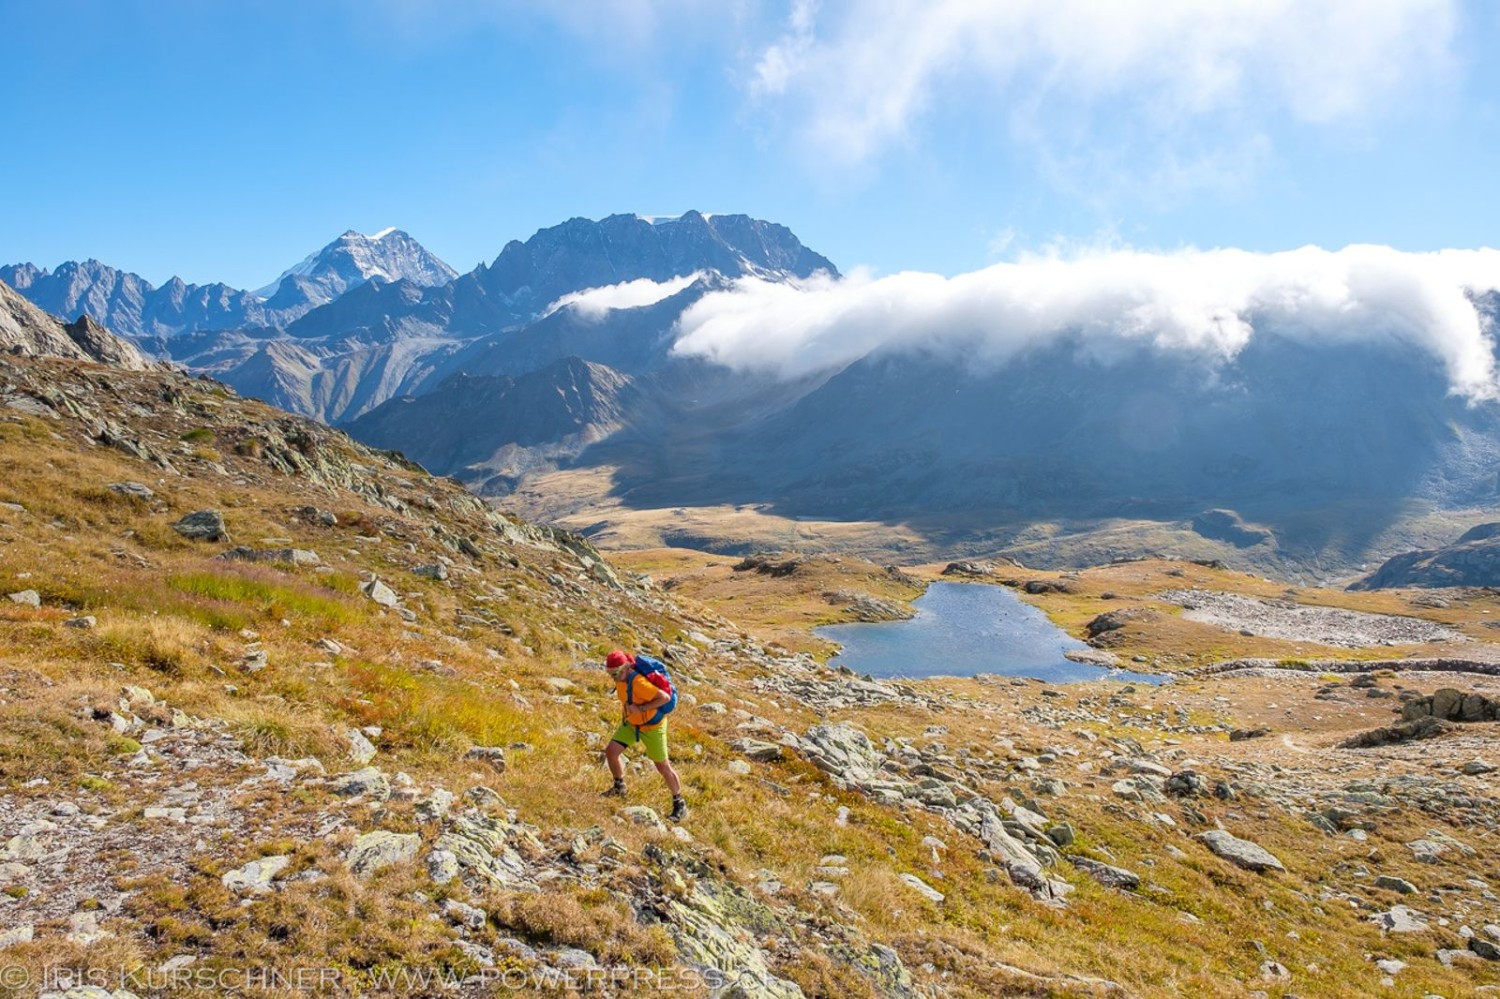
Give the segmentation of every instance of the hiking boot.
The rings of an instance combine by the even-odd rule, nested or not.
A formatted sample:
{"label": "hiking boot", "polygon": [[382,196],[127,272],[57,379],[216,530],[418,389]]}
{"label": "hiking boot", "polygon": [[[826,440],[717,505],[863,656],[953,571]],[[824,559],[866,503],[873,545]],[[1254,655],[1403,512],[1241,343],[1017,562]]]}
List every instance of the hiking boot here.
{"label": "hiking boot", "polygon": [[670,821],[674,822],[680,822],[685,819],[688,813],[688,809],[685,800],[682,796],[678,795],[673,797],[673,806],[669,816]]}
{"label": "hiking boot", "polygon": [[610,798],[624,798],[626,795],[626,788],[623,780],[615,780],[610,789],[602,793],[601,797]]}

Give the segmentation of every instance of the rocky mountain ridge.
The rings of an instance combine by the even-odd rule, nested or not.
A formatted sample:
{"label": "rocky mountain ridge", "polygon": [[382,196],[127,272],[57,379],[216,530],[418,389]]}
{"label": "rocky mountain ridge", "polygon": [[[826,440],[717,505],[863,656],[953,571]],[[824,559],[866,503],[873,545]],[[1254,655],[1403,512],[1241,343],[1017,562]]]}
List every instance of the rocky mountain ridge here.
{"label": "rocky mountain ridge", "polygon": [[240,290],[219,282],[203,285],[188,284],[175,276],[158,288],[137,274],[120,270],[93,259],[65,262],[52,271],[29,263],[0,266],[0,279],[50,313],[66,316],[86,315],[101,325],[166,352],[161,342],[185,333],[283,326],[371,280],[391,282],[405,279],[420,285],[445,284],[457,274],[403,231],[390,228],[372,237],[349,231],[282,274],[273,284],[256,292]]}
{"label": "rocky mountain ridge", "polygon": [[1453,542],[1440,548],[1407,552],[1392,557],[1373,573],[1349,586],[1354,590],[1368,590],[1409,587],[1435,588],[1458,587],[1500,587],[1500,523],[1485,523],[1470,529]]}

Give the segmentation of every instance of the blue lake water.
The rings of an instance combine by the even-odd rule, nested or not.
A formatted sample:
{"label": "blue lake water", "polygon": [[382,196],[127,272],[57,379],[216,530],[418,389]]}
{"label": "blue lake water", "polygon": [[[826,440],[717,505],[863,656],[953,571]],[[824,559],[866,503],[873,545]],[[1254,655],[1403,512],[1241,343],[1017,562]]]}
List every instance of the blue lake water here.
{"label": "blue lake water", "polygon": [[1089,647],[1056,627],[1040,610],[1024,602],[1007,588],[988,584],[936,582],[913,605],[918,615],[907,621],[831,625],[816,629],[817,635],[838,643],[843,651],[831,662],[862,674],[884,677],[968,676],[981,673],[1023,676],[1057,682],[1108,679],[1160,684],[1164,677],[1102,668],[1068,660],[1063,653]]}

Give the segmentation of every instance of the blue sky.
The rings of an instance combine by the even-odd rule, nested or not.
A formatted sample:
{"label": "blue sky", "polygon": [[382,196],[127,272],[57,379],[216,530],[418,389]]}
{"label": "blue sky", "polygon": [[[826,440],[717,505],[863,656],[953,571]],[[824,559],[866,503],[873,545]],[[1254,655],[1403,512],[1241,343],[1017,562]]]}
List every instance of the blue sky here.
{"label": "blue sky", "polygon": [[505,242],[575,215],[737,210],[784,223],[842,267],[960,273],[1045,247],[1100,243],[1156,249],[1238,247],[1260,251],[1372,241],[1405,250],[1493,246],[1500,226],[1500,69],[1500,4],[1454,0],[1154,0],[1150,3],[1056,0],[809,3],[587,0],[561,5],[482,0],[172,1],[168,0],[0,0],[5,42],[0,68],[14,143],[0,165],[8,205],[0,229],[0,263],[95,257],[147,276],[257,287],[343,230],[401,226],[461,271],[493,258]]}

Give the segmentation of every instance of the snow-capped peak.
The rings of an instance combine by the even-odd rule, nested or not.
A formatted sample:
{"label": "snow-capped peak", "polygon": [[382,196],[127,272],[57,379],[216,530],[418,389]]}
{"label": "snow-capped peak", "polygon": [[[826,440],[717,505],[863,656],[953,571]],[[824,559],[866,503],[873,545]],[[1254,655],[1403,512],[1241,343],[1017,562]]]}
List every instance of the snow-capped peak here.
{"label": "snow-capped peak", "polygon": [[374,278],[389,282],[405,279],[422,286],[439,286],[456,278],[456,272],[406,233],[392,226],[370,235],[348,230],[337,239],[285,271],[271,284],[254,293],[268,299],[278,294],[288,278],[299,278],[300,294],[315,305],[331,301],[350,289]]}

